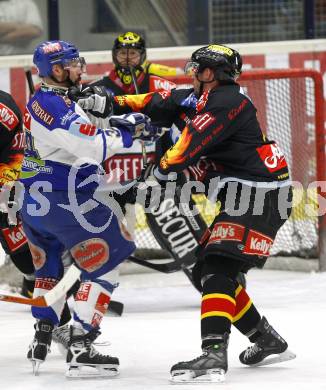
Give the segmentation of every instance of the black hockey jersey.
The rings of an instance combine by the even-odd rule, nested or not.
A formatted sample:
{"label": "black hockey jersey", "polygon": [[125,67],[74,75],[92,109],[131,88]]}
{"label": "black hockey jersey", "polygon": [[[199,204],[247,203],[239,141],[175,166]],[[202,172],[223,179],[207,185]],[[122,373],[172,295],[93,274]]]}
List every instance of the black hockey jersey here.
{"label": "black hockey jersey", "polygon": [[21,171],[21,167],[24,156],[24,145],[25,147],[24,135],[22,127],[22,120],[20,111],[17,105],[11,96],[7,93],[3,91],[0,91],[0,186],[7,184],[11,184],[18,179]]}
{"label": "black hockey jersey", "polygon": [[286,181],[289,177],[288,166],[284,155],[275,141],[269,141],[261,129],[257,119],[256,109],[249,97],[244,94],[238,84],[222,85],[205,93],[197,100],[192,89],[184,89],[160,92],[133,96],[129,95],[115,97],[115,110],[117,114],[130,110],[143,112],[151,117],[153,122],[159,122],[164,126],[169,127],[174,123],[182,132],[178,141],[170,148],[166,152],[160,160],[159,167],[159,173],[180,172],[191,165],[197,174],[196,180],[209,179],[216,176],[261,182]]}

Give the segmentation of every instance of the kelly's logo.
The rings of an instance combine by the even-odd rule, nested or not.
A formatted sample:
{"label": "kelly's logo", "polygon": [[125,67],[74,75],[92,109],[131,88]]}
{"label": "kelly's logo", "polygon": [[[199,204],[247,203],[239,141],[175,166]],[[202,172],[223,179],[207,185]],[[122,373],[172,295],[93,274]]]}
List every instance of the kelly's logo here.
{"label": "kelly's logo", "polygon": [[5,127],[6,127],[8,131],[11,131],[12,130],[18,125],[19,121],[19,120],[15,113],[8,107],[2,103],[0,103],[0,123]]}

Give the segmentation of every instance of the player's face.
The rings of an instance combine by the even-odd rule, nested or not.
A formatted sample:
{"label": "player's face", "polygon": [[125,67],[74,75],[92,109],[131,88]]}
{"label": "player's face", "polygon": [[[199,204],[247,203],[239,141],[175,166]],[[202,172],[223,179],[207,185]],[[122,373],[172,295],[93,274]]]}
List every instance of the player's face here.
{"label": "player's face", "polygon": [[117,60],[120,66],[124,67],[131,66],[135,66],[140,65],[141,52],[139,50],[131,48],[122,48],[117,50],[116,55]]}
{"label": "player's face", "polygon": [[200,94],[201,90],[201,84],[203,81],[203,90],[208,90],[217,86],[219,84],[218,83],[215,79],[213,70],[209,68],[206,68],[201,72],[194,73],[193,77],[193,81],[194,91],[196,94]]}
{"label": "player's face", "polygon": [[64,69],[69,72],[69,78],[73,84],[78,85],[80,84],[82,74],[86,72],[86,63],[83,57],[80,57],[80,58],[72,60],[64,66]]}

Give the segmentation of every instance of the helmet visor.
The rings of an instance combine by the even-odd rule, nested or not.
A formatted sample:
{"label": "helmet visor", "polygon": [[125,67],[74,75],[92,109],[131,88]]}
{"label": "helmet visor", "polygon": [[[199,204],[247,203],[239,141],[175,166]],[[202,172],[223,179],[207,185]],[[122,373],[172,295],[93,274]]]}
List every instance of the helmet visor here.
{"label": "helmet visor", "polygon": [[200,65],[198,62],[190,61],[188,62],[187,62],[184,68],[184,72],[186,76],[192,76],[196,75],[199,71]]}
{"label": "helmet visor", "polygon": [[63,63],[63,67],[68,70],[72,68],[80,68],[81,72],[84,73],[86,72],[86,62],[84,57],[76,57],[78,58],[74,58],[66,60]]}

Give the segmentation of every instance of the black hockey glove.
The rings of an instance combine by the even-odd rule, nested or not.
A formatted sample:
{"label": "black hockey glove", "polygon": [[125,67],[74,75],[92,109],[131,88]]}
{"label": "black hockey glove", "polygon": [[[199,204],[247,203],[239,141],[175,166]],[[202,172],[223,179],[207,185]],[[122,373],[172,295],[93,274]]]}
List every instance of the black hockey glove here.
{"label": "black hockey glove", "polygon": [[140,175],[137,179],[136,183],[133,187],[134,194],[136,201],[137,201],[146,208],[150,206],[150,202],[154,202],[155,204],[159,205],[161,197],[164,192],[165,186],[166,183],[161,184],[154,175],[155,165],[153,162],[148,162],[143,168]]}
{"label": "black hockey glove", "polygon": [[78,103],[79,106],[84,110],[95,116],[95,117],[106,118],[113,112],[113,106],[112,102],[113,98],[111,94],[107,91],[105,87],[101,86],[87,86],[83,89],[80,87],[72,87],[69,89],[67,94],[70,99]]}
{"label": "black hockey glove", "polygon": [[158,170],[157,166],[152,162],[148,162],[143,168],[140,175],[137,180],[139,189],[140,188],[160,186],[164,189],[169,181],[175,181],[177,178],[177,174],[172,172],[167,175],[162,175]]}
{"label": "black hockey glove", "polygon": [[137,179],[137,180],[139,183],[144,182],[149,179],[153,178],[155,181],[156,179],[153,172],[155,167],[155,164],[152,162],[148,162],[143,168],[141,171],[140,175]]}

